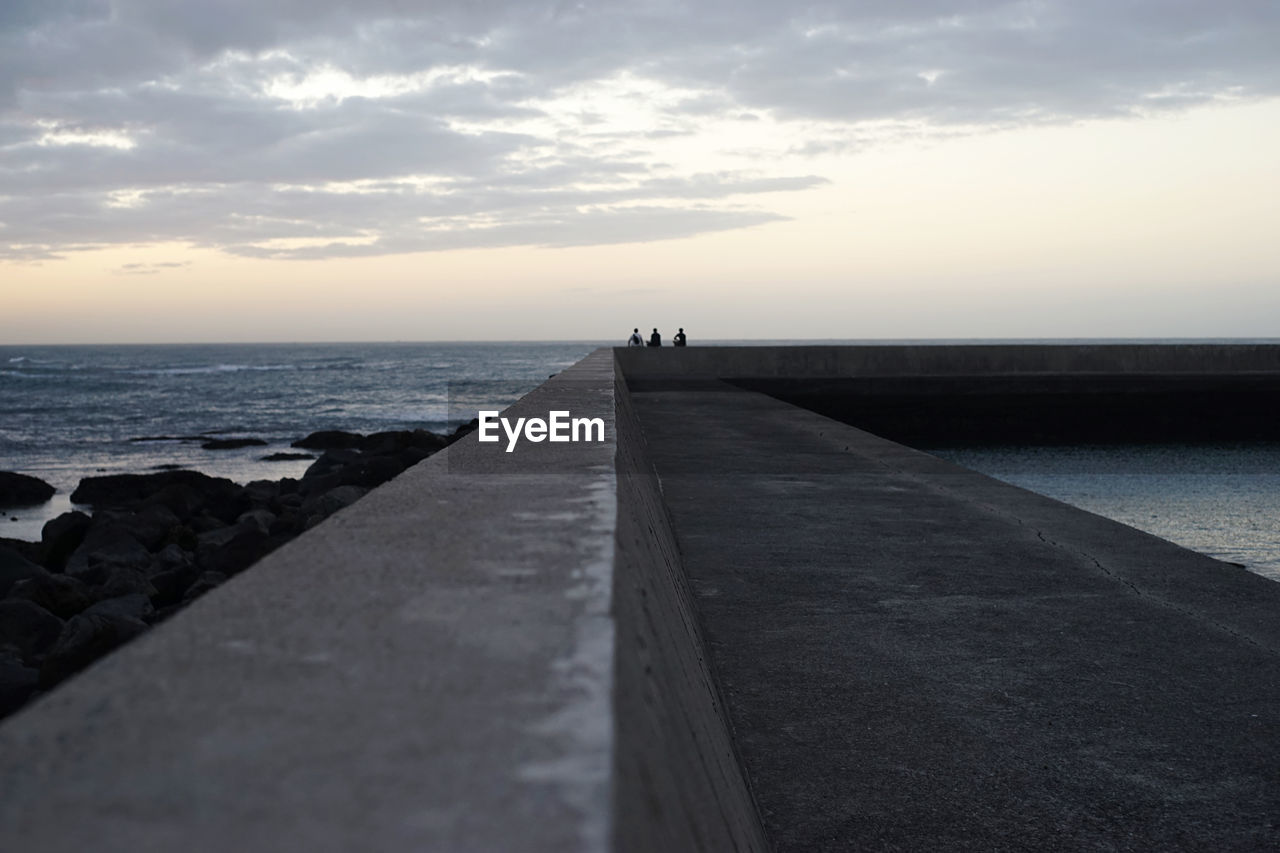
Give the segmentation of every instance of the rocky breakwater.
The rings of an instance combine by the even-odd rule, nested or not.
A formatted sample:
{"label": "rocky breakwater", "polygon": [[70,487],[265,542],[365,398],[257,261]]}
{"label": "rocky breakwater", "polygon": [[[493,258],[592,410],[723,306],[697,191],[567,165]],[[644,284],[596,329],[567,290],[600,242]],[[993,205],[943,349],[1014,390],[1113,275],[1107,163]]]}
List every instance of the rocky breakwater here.
{"label": "rocky breakwater", "polygon": [[48,521],[38,543],[0,539],[0,716],[6,715],[259,560],[263,556],[456,439],[465,429],[448,437],[421,430],[361,435],[343,432],[316,432],[293,445],[322,453],[300,479],[262,480],[243,485],[188,470],[84,478],[71,496],[72,502],[92,508],[92,515],[76,510]]}

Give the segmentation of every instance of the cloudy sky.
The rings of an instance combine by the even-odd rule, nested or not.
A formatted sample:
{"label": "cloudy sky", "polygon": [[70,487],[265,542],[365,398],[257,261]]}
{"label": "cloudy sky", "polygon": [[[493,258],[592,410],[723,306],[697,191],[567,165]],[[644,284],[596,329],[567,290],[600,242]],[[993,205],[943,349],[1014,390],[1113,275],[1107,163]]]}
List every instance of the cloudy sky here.
{"label": "cloudy sky", "polygon": [[0,342],[623,338],[632,326],[687,327],[693,338],[1193,337],[1280,336],[1280,5],[1270,0],[1101,0],[862,2],[436,0],[2,0],[0,29]]}

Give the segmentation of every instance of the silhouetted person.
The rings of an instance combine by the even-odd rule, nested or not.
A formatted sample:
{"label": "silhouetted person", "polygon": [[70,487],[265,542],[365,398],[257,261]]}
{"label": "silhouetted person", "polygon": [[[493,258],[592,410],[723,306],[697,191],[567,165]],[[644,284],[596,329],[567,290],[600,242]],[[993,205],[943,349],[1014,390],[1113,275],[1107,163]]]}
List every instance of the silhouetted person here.
{"label": "silhouetted person", "polygon": [[656,328],[654,328],[648,342],[648,347],[661,347],[661,336]]}
{"label": "silhouetted person", "polygon": [[644,346],[644,342],[638,331],[638,328],[634,328],[633,333],[628,340],[628,347],[635,347]]}
{"label": "silhouetted person", "polygon": [[673,338],[673,346],[678,347],[684,347],[687,343],[687,339],[682,327],[680,328],[677,334]]}

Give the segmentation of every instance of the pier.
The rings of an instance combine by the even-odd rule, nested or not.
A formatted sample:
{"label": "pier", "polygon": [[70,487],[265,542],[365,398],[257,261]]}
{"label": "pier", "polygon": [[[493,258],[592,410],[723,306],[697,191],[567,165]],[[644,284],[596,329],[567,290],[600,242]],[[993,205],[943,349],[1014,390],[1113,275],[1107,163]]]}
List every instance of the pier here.
{"label": "pier", "polygon": [[1277,437],[1267,414],[1280,402],[1280,346],[1089,346],[711,347],[599,350],[521,399],[505,417],[545,417],[552,409],[603,420],[604,442],[488,444],[464,440],[425,460],[0,725],[0,845],[6,850],[619,850],[1260,849],[1280,843],[1280,584],[910,448],[910,440],[949,429],[1047,440],[1085,430],[1092,440],[1141,436],[1144,414],[1155,438]]}

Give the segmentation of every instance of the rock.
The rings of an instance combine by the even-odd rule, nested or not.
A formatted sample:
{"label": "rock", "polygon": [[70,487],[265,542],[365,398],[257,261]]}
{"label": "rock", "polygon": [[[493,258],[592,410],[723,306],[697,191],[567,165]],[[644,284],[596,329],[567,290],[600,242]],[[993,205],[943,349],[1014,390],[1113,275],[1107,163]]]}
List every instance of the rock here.
{"label": "rock", "polygon": [[179,603],[196,579],[199,571],[194,563],[189,566],[162,571],[151,575],[150,581],[156,591],[151,600],[154,606],[161,609],[171,607]]}
{"label": "rock", "polygon": [[302,439],[292,442],[291,446],[296,448],[326,450],[363,447],[364,437],[359,434],[335,430],[314,432]]}
{"label": "rock", "polygon": [[0,654],[0,717],[10,714],[25,704],[38,690],[38,670],[25,666],[21,659],[14,656]]}
{"label": "rock", "polygon": [[13,585],[19,582],[46,573],[43,568],[27,559],[15,550],[0,545],[0,598],[8,595]]}
{"label": "rock", "polygon": [[264,456],[260,457],[260,461],[289,461],[315,459],[315,454],[303,453],[277,452]]}
{"label": "rock", "polygon": [[113,613],[83,613],[68,621],[47,654],[40,669],[40,684],[47,689],[79,671],[97,659],[147,630],[147,624],[141,620]]}
{"label": "rock", "polygon": [[390,480],[402,472],[405,468],[399,461],[396,455],[380,455],[365,458],[344,468],[341,475],[343,485],[353,485],[370,489]]}
{"label": "rock", "polygon": [[[176,470],[146,474],[120,474],[83,478],[71,497],[73,502],[98,507],[128,508],[155,497],[171,487],[180,486],[198,494],[205,504],[237,499],[241,488],[228,479],[211,477],[195,471]],[[176,515],[182,516],[181,512],[171,506]]]}
{"label": "rock", "polygon": [[479,418],[474,418],[469,422],[458,426],[453,433],[449,434],[447,439],[450,444],[460,439],[466,435],[478,429],[479,423]]}
{"label": "rock", "polygon": [[50,571],[60,571],[64,568],[69,557],[83,541],[91,524],[90,516],[80,511],[71,511],[60,515],[47,522],[42,529],[41,541],[43,554],[42,561]]}
{"label": "rock", "polygon": [[379,454],[393,454],[409,448],[416,448],[430,453],[442,449],[449,443],[448,437],[440,435],[424,430],[419,429],[411,431],[396,431],[376,433],[368,436],[363,446],[364,451]]}
{"label": "rock", "polygon": [[307,500],[301,508],[300,514],[308,519],[312,516],[318,515],[325,518],[353,503],[368,493],[368,489],[352,485],[347,485],[336,488]]}
{"label": "rock", "polygon": [[269,532],[276,519],[276,515],[266,510],[260,509],[255,509],[243,514],[236,520],[236,526],[242,526],[251,525],[257,528],[264,533]]}
{"label": "rock", "polygon": [[113,566],[108,569],[104,581],[91,591],[92,597],[97,601],[137,594],[149,598],[156,595],[157,591],[148,576],[145,568],[140,568],[121,566]]}
{"label": "rock", "polygon": [[198,544],[198,539],[193,538],[193,544],[190,551],[175,543],[167,545],[153,556],[152,563],[148,573],[152,575],[162,572],[194,567],[194,558],[193,553]]}
{"label": "rock", "polygon": [[47,501],[56,491],[53,486],[35,477],[11,472],[0,472],[0,507],[6,508],[38,505]]}
{"label": "rock", "polygon": [[93,519],[94,525],[110,525],[127,531],[149,551],[158,549],[168,543],[173,530],[180,525],[180,519],[172,510],[162,504],[145,504],[136,511],[104,510],[96,513]]}
{"label": "rock", "polygon": [[57,640],[63,628],[63,621],[39,605],[27,600],[6,599],[0,602],[0,646],[9,645],[17,649],[26,663],[31,664]]}
{"label": "rock", "polygon": [[108,524],[92,526],[81,545],[69,556],[65,570],[67,574],[98,583],[112,567],[126,567],[144,570],[151,564],[151,554],[127,529]]}
{"label": "rock", "polygon": [[268,534],[254,525],[244,525],[203,534],[200,538],[200,547],[197,553],[197,563],[204,571],[214,571],[230,576],[247,568],[271,550],[273,544]]}
{"label": "rock", "polygon": [[187,591],[183,603],[187,604],[221,584],[227,580],[227,576],[219,572],[213,571],[206,571],[200,575]]}
{"label": "rock", "polygon": [[18,599],[31,601],[62,619],[68,619],[88,608],[91,603],[90,591],[87,585],[76,578],[61,574],[42,573],[26,580],[20,581],[14,585],[9,594],[11,599]]}
{"label": "rock", "polygon": [[150,596],[134,593],[105,599],[93,605],[85,611],[85,615],[94,614],[103,614],[128,617],[142,621],[146,621],[155,612]]}
{"label": "rock", "polygon": [[248,499],[251,506],[256,509],[269,508],[279,495],[279,483],[271,480],[257,480],[251,482],[244,487],[243,492]]}
{"label": "rock", "polygon": [[201,444],[202,449],[209,450],[224,450],[237,449],[254,446],[265,446],[269,443],[264,440],[253,438],[230,438],[228,439],[213,439],[205,441]]}

